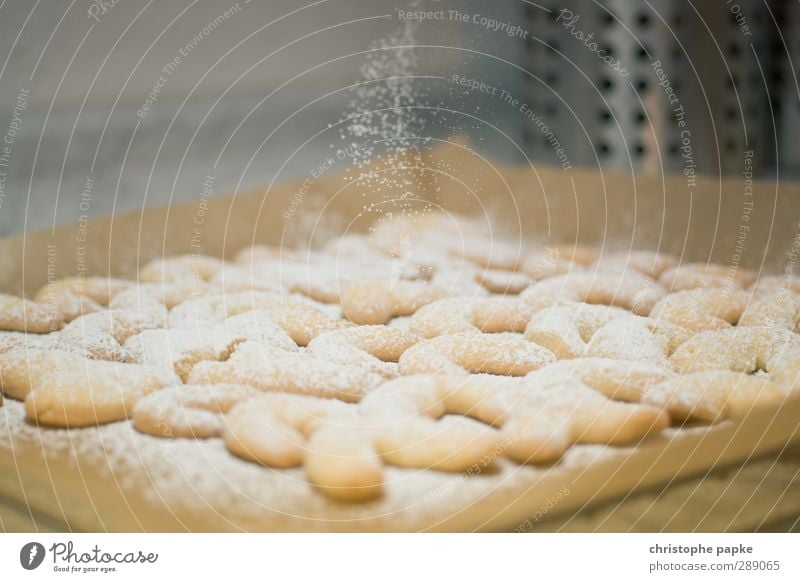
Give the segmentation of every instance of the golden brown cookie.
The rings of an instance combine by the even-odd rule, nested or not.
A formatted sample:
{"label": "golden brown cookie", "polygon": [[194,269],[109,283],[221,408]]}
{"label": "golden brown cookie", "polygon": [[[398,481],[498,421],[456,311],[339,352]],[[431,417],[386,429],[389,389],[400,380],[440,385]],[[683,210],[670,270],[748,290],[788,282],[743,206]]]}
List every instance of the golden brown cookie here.
{"label": "golden brown cookie", "polygon": [[130,416],[134,405],[139,398],[172,383],[171,378],[155,369],[132,364],[91,360],[80,357],[73,353],[56,350],[16,350],[0,355],[0,380],[3,392],[12,398],[25,400],[26,413],[29,419],[44,425],[71,427],[91,426],[125,419]]}
{"label": "golden brown cookie", "polygon": [[252,387],[236,384],[190,385],[169,387],[152,393],[138,401],[134,407],[132,422],[134,427],[141,432],[164,438],[195,438],[202,439],[221,436],[225,426],[224,414],[240,401],[262,394]]}
{"label": "golden brown cookie", "polygon": [[236,346],[227,361],[201,361],[193,366],[186,382],[196,384],[208,384],[233,382],[249,385],[261,390],[287,392],[357,402],[365,394],[384,380],[382,376],[361,368],[339,364],[310,354],[289,351],[253,341],[246,341]]}
{"label": "golden brown cookie", "polygon": [[207,281],[217,273],[224,265],[223,261],[217,258],[204,255],[186,254],[155,259],[140,268],[138,276],[138,281],[149,283],[178,282],[182,283]]}
{"label": "golden brown cookie", "polygon": [[723,287],[701,287],[674,292],[661,299],[654,307],[650,314],[652,318],[666,321],[693,332],[698,332],[725,329],[738,322],[744,311],[748,301],[748,293],[742,290]]}
{"label": "golden brown cookie", "polygon": [[780,384],[788,391],[800,386],[800,336],[789,331],[771,327],[735,327],[727,330],[705,332],[696,335],[680,346],[671,357],[671,363],[676,371],[686,373],[710,370],[727,370],[748,374],[761,370],[769,374],[771,380]]}
{"label": "golden brown cookie", "polygon": [[341,306],[346,317],[357,324],[384,324],[394,317],[399,316],[411,315],[424,305],[446,296],[446,291],[436,286],[423,282],[401,281],[361,281],[350,285],[341,297]]}
{"label": "golden brown cookie", "polygon": [[524,375],[554,361],[555,357],[552,352],[536,344],[529,342],[520,334],[508,333],[485,334],[464,333],[439,336],[419,343],[405,351],[399,360],[399,370],[402,375],[423,374],[446,374],[483,373],[514,376]]}
{"label": "golden brown cookie", "polygon": [[274,293],[254,291],[219,295],[210,295],[196,299],[189,300],[175,307],[170,313],[170,326],[178,328],[199,329],[211,327],[222,323],[228,318],[251,311],[259,310],[263,313],[268,313],[270,318],[278,325],[285,330],[298,345],[305,346],[316,336],[327,331],[332,331],[348,325],[348,322],[325,315],[321,310],[306,301]]}
{"label": "golden brown cookie", "polygon": [[523,332],[531,315],[531,311],[527,304],[517,298],[503,297],[488,297],[486,298],[448,298],[430,303],[415,313],[409,329],[414,333],[430,338],[442,335],[470,332],[497,333],[502,332]]}
{"label": "golden brown cookie", "polygon": [[640,315],[648,315],[652,308],[666,293],[663,287],[655,280],[633,269],[623,270],[584,268],[571,270],[566,274],[549,278],[534,284],[521,293],[521,297],[533,310],[537,310],[568,302],[582,302],[622,307]]}
{"label": "golden brown cookie", "polygon": [[64,323],[64,316],[52,305],[44,304],[10,295],[0,294],[0,330],[33,333],[48,333],[60,329]]}
{"label": "golden brown cookie", "polygon": [[670,268],[663,272],[659,278],[659,282],[670,291],[677,291],[698,288],[716,287],[747,288],[755,282],[757,277],[752,271],[711,263],[683,263]]}
{"label": "golden brown cookie", "polygon": [[56,310],[61,312],[67,322],[83,315],[101,310],[108,305],[112,297],[132,286],[133,282],[108,277],[93,276],[89,277],[73,277],[58,279],[47,284],[40,288],[34,297],[35,301],[50,305]]}
{"label": "golden brown cookie", "polygon": [[348,366],[356,366],[389,378],[397,376],[397,367],[395,363],[406,350],[421,340],[419,336],[405,331],[380,325],[370,325],[366,326],[354,326],[318,335],[307,346],[306,353]]}
{"label": "golden brown cookie", "polygon": [[778,328],[800,333],[800,293],[796,293],[784,287],[771,291],[762,291],[755,297],[751,301],[741,315],[739,325],[743,327],[752,327],[757,326]]}
{"label": "golden brown cookie", "polygon": [[663,407],[677,420],[693,419],[712,423],[728,419],[738,419],[746,416],[753,409],[775,407],[785,400],[787,393],[783,387],[767,378],[726,370],[709,370],[676,376],[654,386],[646,392],[643,401]]}

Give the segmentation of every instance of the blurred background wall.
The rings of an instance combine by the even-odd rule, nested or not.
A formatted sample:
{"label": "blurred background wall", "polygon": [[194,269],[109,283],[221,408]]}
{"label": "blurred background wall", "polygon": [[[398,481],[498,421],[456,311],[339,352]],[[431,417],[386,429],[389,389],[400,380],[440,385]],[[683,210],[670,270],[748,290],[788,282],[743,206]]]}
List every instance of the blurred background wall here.
{"label": "blurred background wall", "polygon": [[88,217],[181,201],[309,175],[341,145],[359,140],[359,127],[346,119],[362,109],[396,112],[372,115],[367,122],[388,126],[366,137],[385,137],[392,132],[431,143],[456,133],[469,135],[475,148],[495,159],[562,165],[566,171],[581,166],[629,171],[728,174],[747,172],[773,179],[798,175],[798,87],[796,58],[800,51],[800,13],[797,2],[734,0],[727,2],[580,0],[570,2],[395,0],[321,0],[308,2],[240,0],[6,0],[0,4],[0,180],[0,236]]}
{"label": "blurred background wall", "polygon": [[[16,125],[0,202],[0,236],[75,220],[85,213],[92,216],[199,198],[209,175],[215,192],[221,193],[306,174],[327,157],[338,136],[325,135],[326,127],[346,114],[355,94],[347,87],[362,80],[367,52],[405,24],[398,12],[406,6],[393,0],[296,2],[289,0],[173,0],[169,1],[6,0],[0,9],[0,133]],[[482,29],[457,22],[441,22],[434,26],[420,26],[414,43],[444,47],[426,49],[417,74],[480,68],[472,54],[484,52],[517,62],[524,48],[510,36],[481,34]],[[525,8],[518,3],[465,2],[458,9],[471,12],[489,11],[496,18],[519,21]],[[522,84],[512,68],[492,67],[480,72],[486,82]],[[451,92],[449,82],[427,88],[431,100],[439,104]]]}

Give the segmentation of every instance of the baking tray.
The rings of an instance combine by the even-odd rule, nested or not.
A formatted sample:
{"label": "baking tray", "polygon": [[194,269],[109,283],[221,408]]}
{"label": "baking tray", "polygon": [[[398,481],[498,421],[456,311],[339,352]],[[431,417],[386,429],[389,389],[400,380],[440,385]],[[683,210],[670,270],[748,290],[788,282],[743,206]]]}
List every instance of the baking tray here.
{"label": "baking tray", "polygon": [[[8,400],[0,410],[0,514],[4,529],[107,531],[443,531],[541,529],[602,504],[702,476],[720,468],[779,455],[800,438],[800,401],[793,399],[777,410],[757,410],[735,423],[671,429],[634,447],[574,446],[560,462],[548,467],[519,466],[501,459],[489,471],[473,476],[388,467],[386,494],[375,502],[352,504],[329,500],[307,484],[301,470],[270,470],[231,457],[219,441],[157,439],[135,432],[127,422],[76,430],[41,429],[25,422],[21,403]],[[794,268],[800,188],[797,184],[569,171],[531,165],[513,167],[492,163],[456,141],[422,154],[363,167],[360,180],[332,174],[316,180],[286,182],[234,195],[209,197],[198,202],[86,221],[0,241],[0,290],[30,295],[50,278],[84,273],[133,276],[137,265],[164,254],[200,252],[225,257],[252,243],[318,245],[334,233],[363,229],[380,214],[423,204],[486,218],[503,236],[536,238],[543,241],[600,244],[610,252],[642,247],[675,253],[683,261],[712,261],[754,269],[760,273],[780,274]],[[765,519],[788,519],[775,499],[761,511]],[[648,523],[651,529],[670,529],[670,524]],[[775,463],[765,463],[765,484]]]}

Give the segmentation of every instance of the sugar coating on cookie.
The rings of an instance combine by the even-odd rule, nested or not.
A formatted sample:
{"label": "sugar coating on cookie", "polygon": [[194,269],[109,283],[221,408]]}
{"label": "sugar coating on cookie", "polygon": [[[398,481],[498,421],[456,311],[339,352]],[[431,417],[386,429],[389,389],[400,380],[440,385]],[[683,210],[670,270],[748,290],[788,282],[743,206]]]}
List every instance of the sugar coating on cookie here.
{"label": "sugar coating on cookie", "polygon": [[549,378],[560,379],[563,383],[572,382],[580,382],[611,399],[632,402],[642,401],[643,395],[652,387],[677,375],[666,365],[646,361],[603,358],[574,358],[576,359],[560,360],[541,369],[541,374]]}
{"label": "sugar coating on cookie", "polygon": [[143,283],[128,288],[114,295],[109,302],[109,307],[113,309],[127,309],[147,312],[166,319],[168,311],[186,301],[204,296],[217,291],[214,287],[204,282],[197,282],[182,280],[154,283]]}
{"label": "sugar coating on cookie", "polygon": [[533,281],[537,281],[566,273],[573,269],[593,263],[599,255],[595,249],[580,245],[571,246],[563,245],[557,245],[534,249],[520,262],[519,270],[531,277]]}
{"label": "sugar coating on cookie", "polygon": [[635,315],[624,309],[602,305],[592,305],[580,303],[571,303],[541,310],[534,313],[525,331],[525,338],[547,348],[561,358],[588,357],[648,361],[667,365],[667,359],[681,342],[686,340],[691,334],[669,323]]}
{"label": "sugar coating on cookie", "polygon": [[349,323],[329,316],[307,301],[275,293],[252,291],[218,295],[210,295],[187,301],[170,310],[170,327],[197,329],[221,324],[227,319],[246,312],[259,311],[267,315],[279,326],[299,345],[305,346],[315,337],[321,333],[345,327]]}
{"label": "sugar coating on cookie", "polygon": [[215,329],[195,330],[174,328],[146,330],[132,337],[125,342],[124,349],[127,361],[154,367],[167,371],[173,371],[185,383],[197,362],[208,360],[217,361],[228,357],[231,348],[229,339],[226,335],[218,333]]}
{"label": "sugar coating on cookie", "polygon": [[655,280],[633,269],[600,269],[585,268],[574,269],[563,275],[549,278],[533,284],[521,294],[521,298],[529,304],[534,311],[567,302],[582,302],[622,307],[640,315],[648,315],[655,304],[666,294],[666,290]]}
{"label": "sugar coating on cookie", "polygon": [[133,283],[129,281],[108,277],[93,276],[89,277],[71,277],[59,279],[50,282],[38,290],[34,297],[35,301],[43,304],[47,304],[61,313],[67,322],[89,313],[100,311],[109,304],[112,297],[121,292],[131,287]]}
{"label": "sugar coating on cookie", "polygon": [[734,268],[712,263],[682,263],[666,270],[659,276],[659,282],[670,291],[677,291],[697,288],[716,287],[746,288],[753,284],[757,277],[754,273],[748,270]]}
{"label": "sugar coating on cookie", "polygon": [[349,327],[319,335],[310,342],[306,350],[307,354],[322,357],[334,362],[349,366],[357,366],[391,379],[398,375],[396,363],[404,352],[423,338],[403,330],[381,325],[366,325]]}
{"label": "sugar coating on cookie", "polygon": [[445,335],[423,341],[405,351],[400,359],[399,366],[400,373],[404,375],[429,373],[434,374],[444,374],[483,373],[513,376],[521,376],[554,361],[555,357],[551,351],[528,341],[521,334],[507,333],[484,334],[462,333],[461,334]]}
{"label": "sugar coating on cookie", "polygon": [[599,328],[588,343],[585,352],[586,357],[599,357],[626,360],[636,360],[652,362],[668,366],[669,357],[692,335],[684,329],[666,322],[645,317],[630,315],[626,317],[615,318]]}
{"label": "sugar coating on cookie", "polygon": [[532,313],[527,304],[514,297],[488,297],[486,298],[447,298],[428,304],[414,314],[409,330],[425,337],[430,338],[442,335],[469,332],[497,333],[502,332],[523,332]]}
{"label": "sugar coating on cookie", "polygon": [[666,253],[638,250],[631,250],[601,254],[595,264],[602,269],[626,269],[631,268],[636,270],[651,278],[658,278],[664,271],[675,266],[678,262],[676,258]]}
{"label": "sugar coating on cookie", "polygon": [[56,332],[48,334],[37,334],[14,331],[0,331],[0,354],[14,350],[43,349],[53,348],[60,333]]}
{"label": "sugar coating on cookie", "polygon": [[618,307],[580,303],[569,303],[547,308],[532,313],[524,331],[526,339],[545,347],[561,358],[574,358],[583,356],[592,337],[601,327],[613,319],[631,316],[630,312]]}
{"label": "sugar coating on cookie", "polygon": [[376,249],[364,246],[360,238],[346,245],[348,252],[340,253],[327,247],[323,250],[268,249],[256,246],[250,253],[237,258],[237,263],[219,270],[210,281],[229,291],[237,290],[256,289],[299,293],[318,301],[326,303],[338,303],[341,294],[354,283],[372,278],[381,279],[405,279],[417,275],[413,270],[398,269],[387,254]]}
{"label": "sugar coating on cookie", "polygon": [[526,288],[532,283],[531,277],[527,274],[523,272],[494,269],[484,269],[477,272],[475,276],[476,281],[492,294],[511,295],[518,294]]}
{"label": "sugar coating on cookie", "polygon": [[189,384],[177,386],[172,386],[152,393],[139,400],[134,407],[132,421],[134,427],[141,432],[164,438],[193,438],[204,439],[221,436],[225,425],[224,414],[240,401],[262,394],[259,390],[241,384],[218,384],[200,385]]}
{"label": "sugar coating on cookie", "polygon": [[138,274],[138,281],[149,283],[199,281],[207,281],[223,267],[223,261],[217,258],[209,256],[191,254],[166,257],[153,260],[141,267]]}
{"label": "sugar coating on cookie", "polygon": [[694,419],[712,423],[728,419],[738,419],[759,408],[777,406],[786,398],[787,392],[781,385],[767,378],[726,370],[707,370],[673,377],[651,387],[645,393],[642,401],[663,407],[677,420]]}
{"label": "sugar coating on cookie", "polygon": [[715,286],[688,289],[674,292],[666,296],[656,304],[650,314],[651,317],[669,322],[693,332],[697,332],[726,329],[739,321],[748,303],[748,293],[742,290]]}
{"label": "sugar coating on cookie", "polygon": [[443,288],[423,282],[370,280],[357,282],[350,285],[341,297],[341,303],[344,314],[350,320],[359,324],[384,324],[394,317],[410,315],[426,304],[446,296],[447,292]]}
{"label": "sugar coating on cookie", "polygon": [[339,399],[349,402],[357,402],[370,390],[383,382],[384,378],[376,373],[353,366],[345,366],[311,354],[286,350],[258,342],[246,341],[237,346],[225,361],[201,360],[192,367],[187,379],[187,383],[202,384],[234,382],[248,385],[262,390],[288,392],[297,394]]}
{"label": "sugar coating on cookie", "polygon": [[764,293],[770,293],[781,290],[790,291],[796,293],[800,293],[800,277],[786,273],[783,275],[759,275],[757,279],[749,289],[756,297]]}
{"label": "sugar coating on cookie", "polygon": [[796,293],[785,287],[779,287],[769,291],[762,290],[744,309],[738,324],[744,327],[773,327],[800,333],[800,293]]}
{"label": "sugar coating on cookie", "polygon": [[45,304],[5,294],[0,294],[0,330],[33,333],[48,333],[61,328],[65,320],[63,314],[53,305]]}
{"label": "sugar coating on cookie", "polygon": [[174,383],[173,378],[157,369],[133,364],[92,360],[79,357],[73,353],[56,350],[16,350],[0,355],[0,380],[3,392],[8,396],[25,401],[25,408],[28,418],[42,425],[69,427],[91,426],[126,419],[131,415],[133,406],[138,399],[160,388]]}
{"label": "sugar coating on cookie", "polygon": [[769,374],[771,380],[782,385],[788,390],[796,389],[800,384],[800,336],[783,329],[767,327],[735,327],[727,330],[706,332],[695,335],[680,346],[671,357],[671,363],[676,372],[687,373],[709,370],[727,370],[748,374],[761,370]]}
{"label": "sugar coating on cookie", "polygon": [[480,267],[494,269],[515,270],[520,263],[521,249],[519,244],[502,238],[485,223],[476,220],[438,212],[431,212],[412,215],[399,215],[380,221],[373,227],[371,240],[375,246],[391,253],[398,253],[398,249],[403,249],[413,257],[425,257],[422,261],[431,264],[456,259],[466,260]]}
{"label": "sugar coating on cookie", "polygon": [[55,348],[80,353],[92,359],[122,361],[126,360],[125,351],[122,346],[129,338],[146,330],[161,328],[166,324],[165,320],[150,312],[124,309],[108,309],[81,316],[73,320],[62,329],[55,343]]}

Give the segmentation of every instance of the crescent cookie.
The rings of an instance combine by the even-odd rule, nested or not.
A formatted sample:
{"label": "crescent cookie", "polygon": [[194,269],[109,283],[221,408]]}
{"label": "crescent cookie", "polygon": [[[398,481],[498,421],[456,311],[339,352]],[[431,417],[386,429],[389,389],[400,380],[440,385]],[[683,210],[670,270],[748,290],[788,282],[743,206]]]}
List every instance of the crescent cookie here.
{"label": "crescent cookie", "polygon": [[[484,458],[503,455],[522,463],[546,463],[558,458],[575,442],[622,444],[633,442],[667,427],[667,416],[657,407],[613,402],[575,381],[548,378],[543,370],[521,379],[498,378],[489,376],[449,377],[435,378],[410,376],[385,384],[362,401],[360,408],[369,418],[380,419],[380,435],[391,435],[386,441],[375,443],[383,459],[406,466],[430,466],[434,461],[447,470],[464,470]],[[429,421],[420,426],[413,425],[426,418],[448,418],[448,415],[463,415],[497,429],[489,431],[465,422],[454,429],[446,426],[429,434],[436,425]],[[393,433],[387,426],[397,426]],[[409,426],[418,430],[401,430]]]}
{"label": "crescent cookie", "polygon": [[192,385],[193,384],[170,387],[151,393],[137,402],[133,410],[133,426],[141,432],[163,438],[192,438],[203,439],[221,436],[225,427],[224,414],[240,401],[263,393],[251,387],[237,384]]}
{"label": "crescent cookie", "polygon": [[195,365],[200,361],[211,360],[216,361],[224,359],[229,355],[230,345],[227,337],[212,330],[192,330],[171,328],[146,330],[130,338],[124,345],[125,358],[128,362],[150,366],[166,371],[171,371],[185,383]]}
{"label": "crescent cookie", "polygon": [[800,385],[800,336],[789,331],[775,328],[761,327],[735,327],[727,330],[705,332],[696,335],[681,345],[671,357],[672,366],[677,372],[688,373],[709,370],[728,370],[748,374],[761,370],[767,372],[771,380],[780,384],[788,391]]}
{"label": "crescent cookie", "polygon": [[33,333],[48,333],[60,329],[64,324],[64,315],[52,305],[44,304],[10,295],[0,294],[0,330]]}
{"label": "crescent cookie", "polygon": [[415,313],[409,328],[412,332],[428,338],[444,335],[471,332],[497,333],[502,332],[523,332],[532,313],[527,304],[515,298],[499,297],[488,297],[486,298],[448,298],[430,303]]}
{"label": "crescent cookie", "polygon": [[0,331],[0,354],[14,350],[47,349],[53,347],[58,337],[58,332],[47,334],[36,334],[12,331]]}
{"label": "crescent cookie", "polygon": [[650,313],[650,317],[672,323],[693,332],[697,332],[726,329],[738,322],[744,311],[748,301],[748,293],[742,290],[723,287],[702,287],[679,291],[671,293],[659,301]]}
{"label": "crescent cookie", "polygon": [[425,265],[419,269],[425,277],[429,277],[428,283],[446,292],[441,296],[470,297],[484,297],[490,294],[486,287],[481,281],[481,269],[468,263],[453,265],[447,260],[442,263],[432,266]]}
{"label": "crescent cookie", "polygon": [[178,255],[153,260],[140,268],[138,275],[138,281],[146,283],[184,282],[208,281],[223,267],[224,262],[220,259],[204,255]]}
{"label": "crescent cookie", "polygon": [[397,280],[398,281],[360,281],[349,286],[340,299],[343,312],[348,319],[358,324],[384,324],[394,317],[399,316],[411,315],[421,307],[431,302],[446,296],[447,292],[438,287],[427,283]]}
{"label": "crescent cookie", "polygon": [[110,300],[109,305],[110,309],[125,309],[148,312],[167,320],[169,310],[186,301],[208,295],[218,290],[212,286],[203,282],[173,281],[174,282],[146,283],[131,287],[117,294]]}
{"label": "crescent cookie", "polygon": [[526,339],[549,349],[559,358],[575,358],[585,355],[588,343],[596,332],[612,319],[631,316],[630,312],[618,307],[580,303],[569,303],[539,310],[532,314],[524,330]]}
{"label": "crescent cookie", "polygon": [[[621,445],[638,441],[667,427],[669,418],[660,408],[649,405],[612,401],[576,379],[566,380],[562,377],[552,376],[543,368],[523,378],[517,386],[507,385],[496,393],[496,398],[509,413],[502,425],[503,434],[516,436],[506,454],[515,461],[522,463],[547,463],[559,458],[573,443],[587,443]],[[481,382],[479,378],[473,377],[469,382]]]}
{"label": "crescent cookie", "polygon": [[121,345],[130,337],[148,330],[163,327],[164,320],[149,313],[130,310],[110,309],[83,315],[73,320],[62,329],[55,343],[55,347],[67,351],[75,351],[92,359],[120,361],[125,361],[125,354]]}
{"label": "crescent cookie", "polygon": [[624,309],[599,305],[590,305],[577,303],[544,309],[534,313],[526,329],[525,336],[528,340],[548,348],[560,358],[595,357],[628,360],[638,359],[667,365],[667,358],[690,334],[683,329],[665,322],[634,315]]}
{"label": "crescent cookie", "polygon": [[359,413],[368,420],[363,422],[372,428],[373,444],[378,455],[387,463],[399,466],[437,469],[445,471],[463,471],[478,463],[493,450],[499,441],[499,432],[479,417],[478,409],[462,411],[455,407],[456,401],[449,399],[449,391],[440,378],[429,376],[409,376],[386,383],[366,396],[359,406]]}
{"label": "crescent cookie", "polygon": [[[357,407],[340,402],[292,395],[270,394],[236,405],[226,417],[225,442],[231,452],[245,459],[276,467],[304,466],[308,480],[330,498],[352,501],[362,501],[381,495],[384,479],[384,463],[453,471],[466,470],[492,452],[497,442],[496,431],[489,426],[468,420],[438,420],[445,412],[444,395],[434,377],[400,379],[388,383],[372,393]],[[387,409],[382,401],[387,395],[393,406]],[[432,400],[440,406],[434,410],[426,405]],[[387,410],[394,410],[394,416],[386,416]]]}
{"label": "crescent cookie", "polygon": [[622,307],[640,315],[647,315],[655,304],[667,293],[655,280],[632,269],[626,270],[598,270],[586,268],[574,269],[563,275],[549,278],[533,284],[519,296],[528,303],[534,311],[567,302],[582,302]]}
{"label": "crescent cookie", "polygon": [[306,353],[348,366],[357,366],[388,378],[397,377],[397,368],[395,364],[406,350],[422,339],[417,335],[401,330],[381,325],[369,325],[367,326],[355,326],[321,334],[312,340],[307,347]]}
{"label": "crescent cookie", "polygon": [[149,367],[132,364],[91,360],[80,357],[73,353],[61,351],[17,350],[0,355],[0,380],[3,392],[12,398],[24,400],[27,417],[38,424],[66,427],[81,427],[107,423],[129,418],[136,401],[147,394],[172,383],[171,377]]}
{"label": "crescent cookie", "polygon": [[524,375],[554,361],[556,357],[549,350],[528,341],[519,334],[509,333],[483,334],[463,333],[462,334],[444,335],[423,341],[405,351],[399,360],[399,370],[402,375],[423,374],[446,374],[483,373],[516,376]]}
{"label": "crescent cookie", "polygon": [[692,333],[666,322],[632,315],[613,319],[599,329],[592,337],[587,346],[585,354],[588,357],[599,357],[626,360],[636,360],[652,362],[663,365],[668,365],[668,359],[683,342],[687,341]]}
{"label": "crescent cookie", "polygon": [[519,268],[523,272],[529,275],[533,281],[537,281],[566,273],[575,268],[588,265],[597,260],[599,253],[591,247],[580,245],[571,246],[560,245],[551,247],[545,247],[532,252],[523,260]]}
{"label": "crescent cookie", "polygon": [[781,290],[790,291],[796,293],[800,293],[800,277],[787,274],[781,275],[775,275],[759,276],[750,289],[756,296]]}
{"label": "crescent cookie", "polygon": [[631,268],[651,278],[657,278],[666,270],[673,267],[677,264],[677,259],[671,255],[663,253],[650,251],[636,251],[633,250],[625,252],[617,252],[600,256],[595,264],[601,269],[607,268],[618,269],[616,270]]}
{"label": "crescent cookie", "polygon": [[188,376],[187,383],[198,384],[212,384],[233,382],[243,384],[267,391],[290,392],[305,395],[335,398],[349,402],[356,402],[372,389],[382,383],[384,378],[378,374],[352,366],[346,366],[309,354],[286,350],[258,342],[246,341],[237,345],[229,358],[224,361],[203,360],[195,364]]}
{"label": "crescent cookie", "polygon": [[521,250],[518,245],[497,236],[488,225],[477,220],[446,214],[442,212],[432,212],[394,216],[390,219],[381,221],[373,226],[372,241],[379,248],[394,254],[400,247],[413,257],[420,255],[429,257],[435,253],[443,255],[442,259],[461,259],[483,268],[510,270],[516,270],[520,260]]}
{"label": "crescent cookie", "polygon": [[270,318],[278,325],[285,330],[298,345],[305,346],[315,337],[321,333],[334,330],[346,326],[348,322],[330,317],[308,302],[273,293],[253,291],[220,295],[212,295],[187,301],[175,307],[170,313],[170,326],[196,329],[216,325],[235,315],[257,310],[268,313]]}
{"label": "crescent cookie", "polygon": [[285,468],[301,465],[306,451],[306,441],[309,435],[328,420],[353,427],[356,406],[340,401],[295,394],[275,393],[262,395],[235,405],[225,418],[223,437],[228,450],[239,457],[269,466]]}
{"label": "crescent cookie", "polygon": [[661,274],[659,281],[662,285],[671,291],[677,291],[696,288],[719,287],[746,288],[753,284],[757,277],[752,271],[710,263],[683,263],[668,269]]}
{"label": "crescent cookie", "polygon": [[512,295],[519,294],[533,282],[530,276],[520,271],[510,271],[494,269],[484,269],[477,272],[475,276],[476,281],[488,291],[494,294],[507,294]]}
{"label": "crescent cookie", "polygon": [[787,393],[783,387],[770,379],[727,370],[707,370],[673,377],[652,387],[646,392],[643,401],[662,407],[678,420],[693,419],[712,423],[728,419],[738,419],[744,417],[752,410],[764,407],[775,407],[785,400]]}
{"label": "crescent cookie", "polygon": [[800,293],[796,293],[786,288],[781,288],[769,292],[763,291],[754,298],[744,311],[739,322],[739,326],[746,327],[760,326],[765,327],[774,327],[800,333]]}
{"label": "crescent cookie", "polygon": [[634,442],[668,426],[667,415],[657,406],[613,402],[585,385],[582,380],[544,369],[517,379],[486,376],[407,376],[384,383],[367,394],[358,405],[292,394],[268,394],[236,403],[226,415],[223,436],[229,450],[242,458],[274,467],[304,466],[308,479],[323,493],[338,500],[361,501],[380,495],[384,484],[383,463],[459,472],[502,455],[520,462],[551,462],[574,443],[624,444]]}
{"label": "crescent cookie", "polygon": [[650,388],[675,376],[674,372],[667,366],[645,361],[602,358],[578,358],[559,361],[541,368],[541,374],[551,379],[560,379],[563,383],[580,382],[611,399],[632,402],[642,401],[643,396]]}
{"label": "crescent cookie", "polygon": [[61,313],[68,322],[83,315],[101,310],[108,305],[112,297],[132,286],[133,282],[107,277],[94,276],[92,277],[74,277],[58,279],[47,284],[38,290],[34,297],[35,301],[50,305]]}

